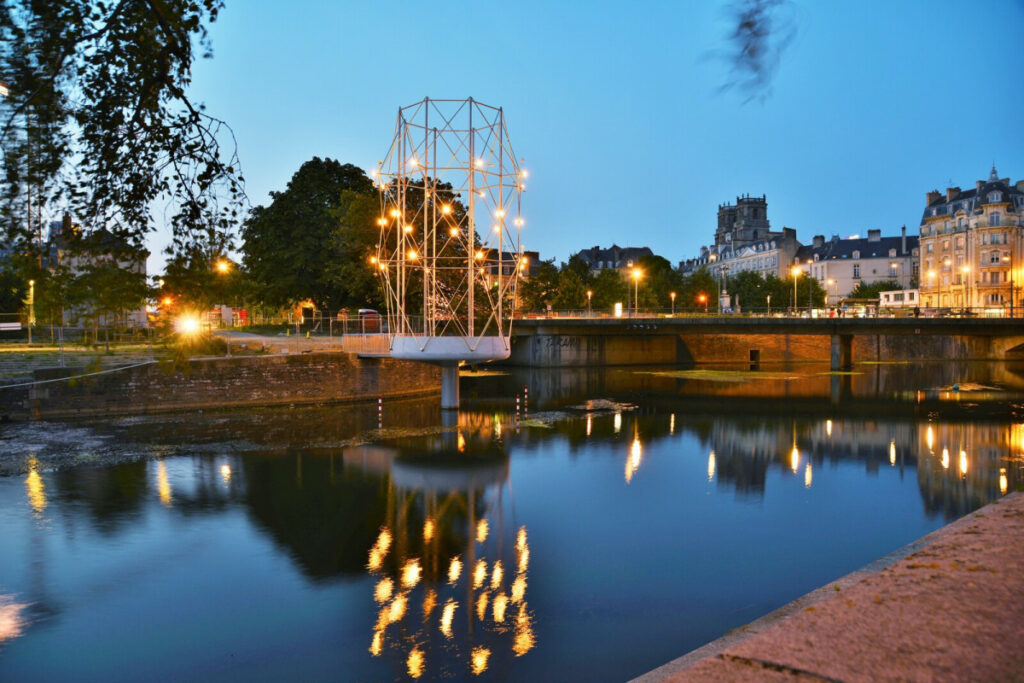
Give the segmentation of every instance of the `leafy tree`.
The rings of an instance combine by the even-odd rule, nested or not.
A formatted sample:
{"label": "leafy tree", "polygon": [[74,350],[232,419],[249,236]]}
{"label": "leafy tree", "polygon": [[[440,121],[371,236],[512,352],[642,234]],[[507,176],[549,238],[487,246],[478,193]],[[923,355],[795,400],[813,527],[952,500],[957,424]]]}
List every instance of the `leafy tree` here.
{"label": "leafy tree", "polygon": [[592,283],[593,295],[592,308],[596,311],[600,310],[606,312],[611,310],[615,303],[621,303],[626,309],[630,292],[628,284],[618,271],[613,269],[602,269],[594,278]]}
{"label": "leafy tree", "polygon": [[7,242],[18,250],[39,252],[40,206],[64,203],[75,215],[86,216],[92,225],[120,233],[141,252],[144,235],[155,227],[154,213],[169,217],[175,249],[191,245],[197,232],[212,224],[220,231],[230,231],[243,198],[239,165],[233,146],[225,155],[221,142],[231,131],[186,94],[196,56],[211,57],[207,26],[217,18],[222,0],[62,0],[58,2],[7,0],[0,9],[0,73],[9,87],[9,97],[0,98],[0,143],[4,149],[0,183],[0,224]]}
{"label": "leafy tree", "polygon": [[701,295],[707,296],[707,306],[709,311],[717,309],[717,300],[720,284],[705,267],[703,267],[681,280],[677,301],[677,310],[689,308],[698,311],[703,311],[705,305],[698,302]]}
{"label": "leafy tree", "polygon": [[678,272],[674,269],[669,261],[659,256],[643,256],[638,261],[638,267],[642,270],[643,274],[639,289],[640,306],[644,308],[671,308],[671,292],[677,292],[677,301],[682,279]]}
{"label": "leafy tree", "polygon": [[537,264],[532,275],[520,282],[518,290],[519,302],[519,309],[525,311],[544,311],[549,303],[553,305],[558,293],[559,271],[552,259]]}
{"label": "leafy tree", "polygon": [[586,281],[582,278],[577,270],[566,267],[561,270],[558,276],[557,293],[553,302],[553,307],[560,310],[578,310],[585,309],[587,301],[586,297],[587,285]]}
{"label": "leafy tree", "polygon": [[376,254],[379,231],[376,222],[380,210],[379,199],[373,195],[346,190],[341,193],[338,207],[333,211],[337,224],[331,236],[329,250],[334,256],[326,271],[327,279],[337,293],[337,300],[340,305],[357,308],[364,307],[382,309],[384,305],[384,294],[378,271],[369,260]]}
{"label": "leafy tree", "polygon": [[327,158],[315,157],[298,168],[283,192],[271,192],[271,204],[253,208],[242,229],[244,264],[254,282],[258,283],[258,297],[265,305],[282,307],[308,298],[319,308],[332,311],[345,301],[345,296],[338,291],[337,270],[333,261],[335,254],[330,245],[335,244],[335,234],[339,227],[339,216],[342,209],[342,194],[346,191],[373,196],[374,190],[371,181],[359,167]]}
{"label": "leafy tree", "polygon": [[901,290],[903,288],[901,284],[893,280],[883,280],[867,284],[861,280],[850,293],[847,298],[856,299],[879,299],[881,292],[886,291]]}

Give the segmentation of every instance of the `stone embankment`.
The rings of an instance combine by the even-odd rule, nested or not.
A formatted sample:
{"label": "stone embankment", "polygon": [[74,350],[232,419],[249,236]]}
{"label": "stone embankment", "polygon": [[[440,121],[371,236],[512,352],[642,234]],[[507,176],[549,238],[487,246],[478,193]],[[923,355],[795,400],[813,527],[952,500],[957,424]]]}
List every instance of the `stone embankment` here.
{"label": "stone embankment", "polygon": [[853,681],[902,680],[1024,680],[1024,554],[1024,491],[1009,495],[929,535],[866,568],[819,589],[774,612],[636,680],[648,683],[655,681],[756,680],[830,680]]}
{"label": "stone embankment", "polygon": [[383,397],[396,398],[440,393],[440,369],[431,365],[384,358],[361,358],[349,352],[310,352],[303,353],[279,353],[275,355],[240,356],[172,361],[141,362],[122,368],[91,371],[85,368],[65,368],[36,371],[34,381],[0,387],[0,419],[36,419],[138,414],[235,407],[355,402]]}

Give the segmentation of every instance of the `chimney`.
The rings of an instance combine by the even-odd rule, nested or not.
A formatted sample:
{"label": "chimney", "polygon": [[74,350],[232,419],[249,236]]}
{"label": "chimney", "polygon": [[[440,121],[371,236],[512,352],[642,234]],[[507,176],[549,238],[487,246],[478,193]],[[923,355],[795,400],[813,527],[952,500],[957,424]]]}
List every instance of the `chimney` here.
{"label": "chimney", "polygon": [[881,229],[868,229],[868,242],[880,242],[881,238]]}
{"label": "chimney", "polygon": [[1001,183],[1006,185],[1009,186],[1010,184],[1010,179],[1011,178],[1007,177],[1005,178],[1001,178],[1000,181]]}
{"label": "chimney", "polygon": [[812,239],[812,243],[814,248],[820,248],[824,246],[825,241],[823,235],[815,235]]}
{"label": "chimney", "polygon": [[926,206],[929,206],[937,202],[941,199],[942,195],[936,189],[927,193],[926,198]]}
{"label": "chimney", "polygon": [[905,255],[907,251],[907,242],[906,227],[904,224],[901,229],[901,255]]}
{"label": "chimney", "polygon": [[784,240],[789,238],[796,239],[796,230],[792,228],[783,227],[783,238]]}
{"label": "chimney", "polygon": [[[954,200],[960,195],[961,191],[961,187],[953,187],[951,188],[947,188],[946,193],[946,201],[949,202]],[[980,180],[979,182],[979,189],[980,187]]]}
{"label": "chimney", "polygon": [[979,180],[977,181],[976,182],[976,189],[979,193],[981,191],[983,184],[984,186],[984,181],[980,180]]}

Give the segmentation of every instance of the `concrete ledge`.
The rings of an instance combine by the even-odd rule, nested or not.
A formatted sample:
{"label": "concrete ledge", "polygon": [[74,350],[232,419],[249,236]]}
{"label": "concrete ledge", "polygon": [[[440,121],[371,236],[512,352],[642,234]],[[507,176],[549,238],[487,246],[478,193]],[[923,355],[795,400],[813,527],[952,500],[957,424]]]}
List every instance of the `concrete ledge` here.
{"label": "concrete ledge", "polygon": [[634,680],[638,681],[735,680],[754,678],[810,678],[830,680],[931,679],[1020,680],[1024,675],[1024,604],[1019,600],[1024,588],[1024,492],[1007,496],[765,616]]}

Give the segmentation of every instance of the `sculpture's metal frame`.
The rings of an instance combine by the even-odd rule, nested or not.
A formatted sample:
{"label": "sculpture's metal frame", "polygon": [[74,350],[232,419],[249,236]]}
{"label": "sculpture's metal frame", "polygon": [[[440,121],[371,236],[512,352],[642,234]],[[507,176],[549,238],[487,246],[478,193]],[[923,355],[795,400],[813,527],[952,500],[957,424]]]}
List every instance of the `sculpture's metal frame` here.
{"label": "sculpture's metal frame", "polygon": [[519,273],[527,267],[521,246],[521,200],[526,175],[512,149],[503,108],[487,105],[470,98],[463,100],[425,100],[399,108],[394,138],[386,156],[374,173],[381,200],[380,233],[376,263],[386,295],[390,348],[392,357],[438,363],[447,369],[442,388],[455,382],[455,399],[442,397],[443,407],[457,407],[457,365],[463,361],[478,362],[508,358],[510,351],[510,336]]}

